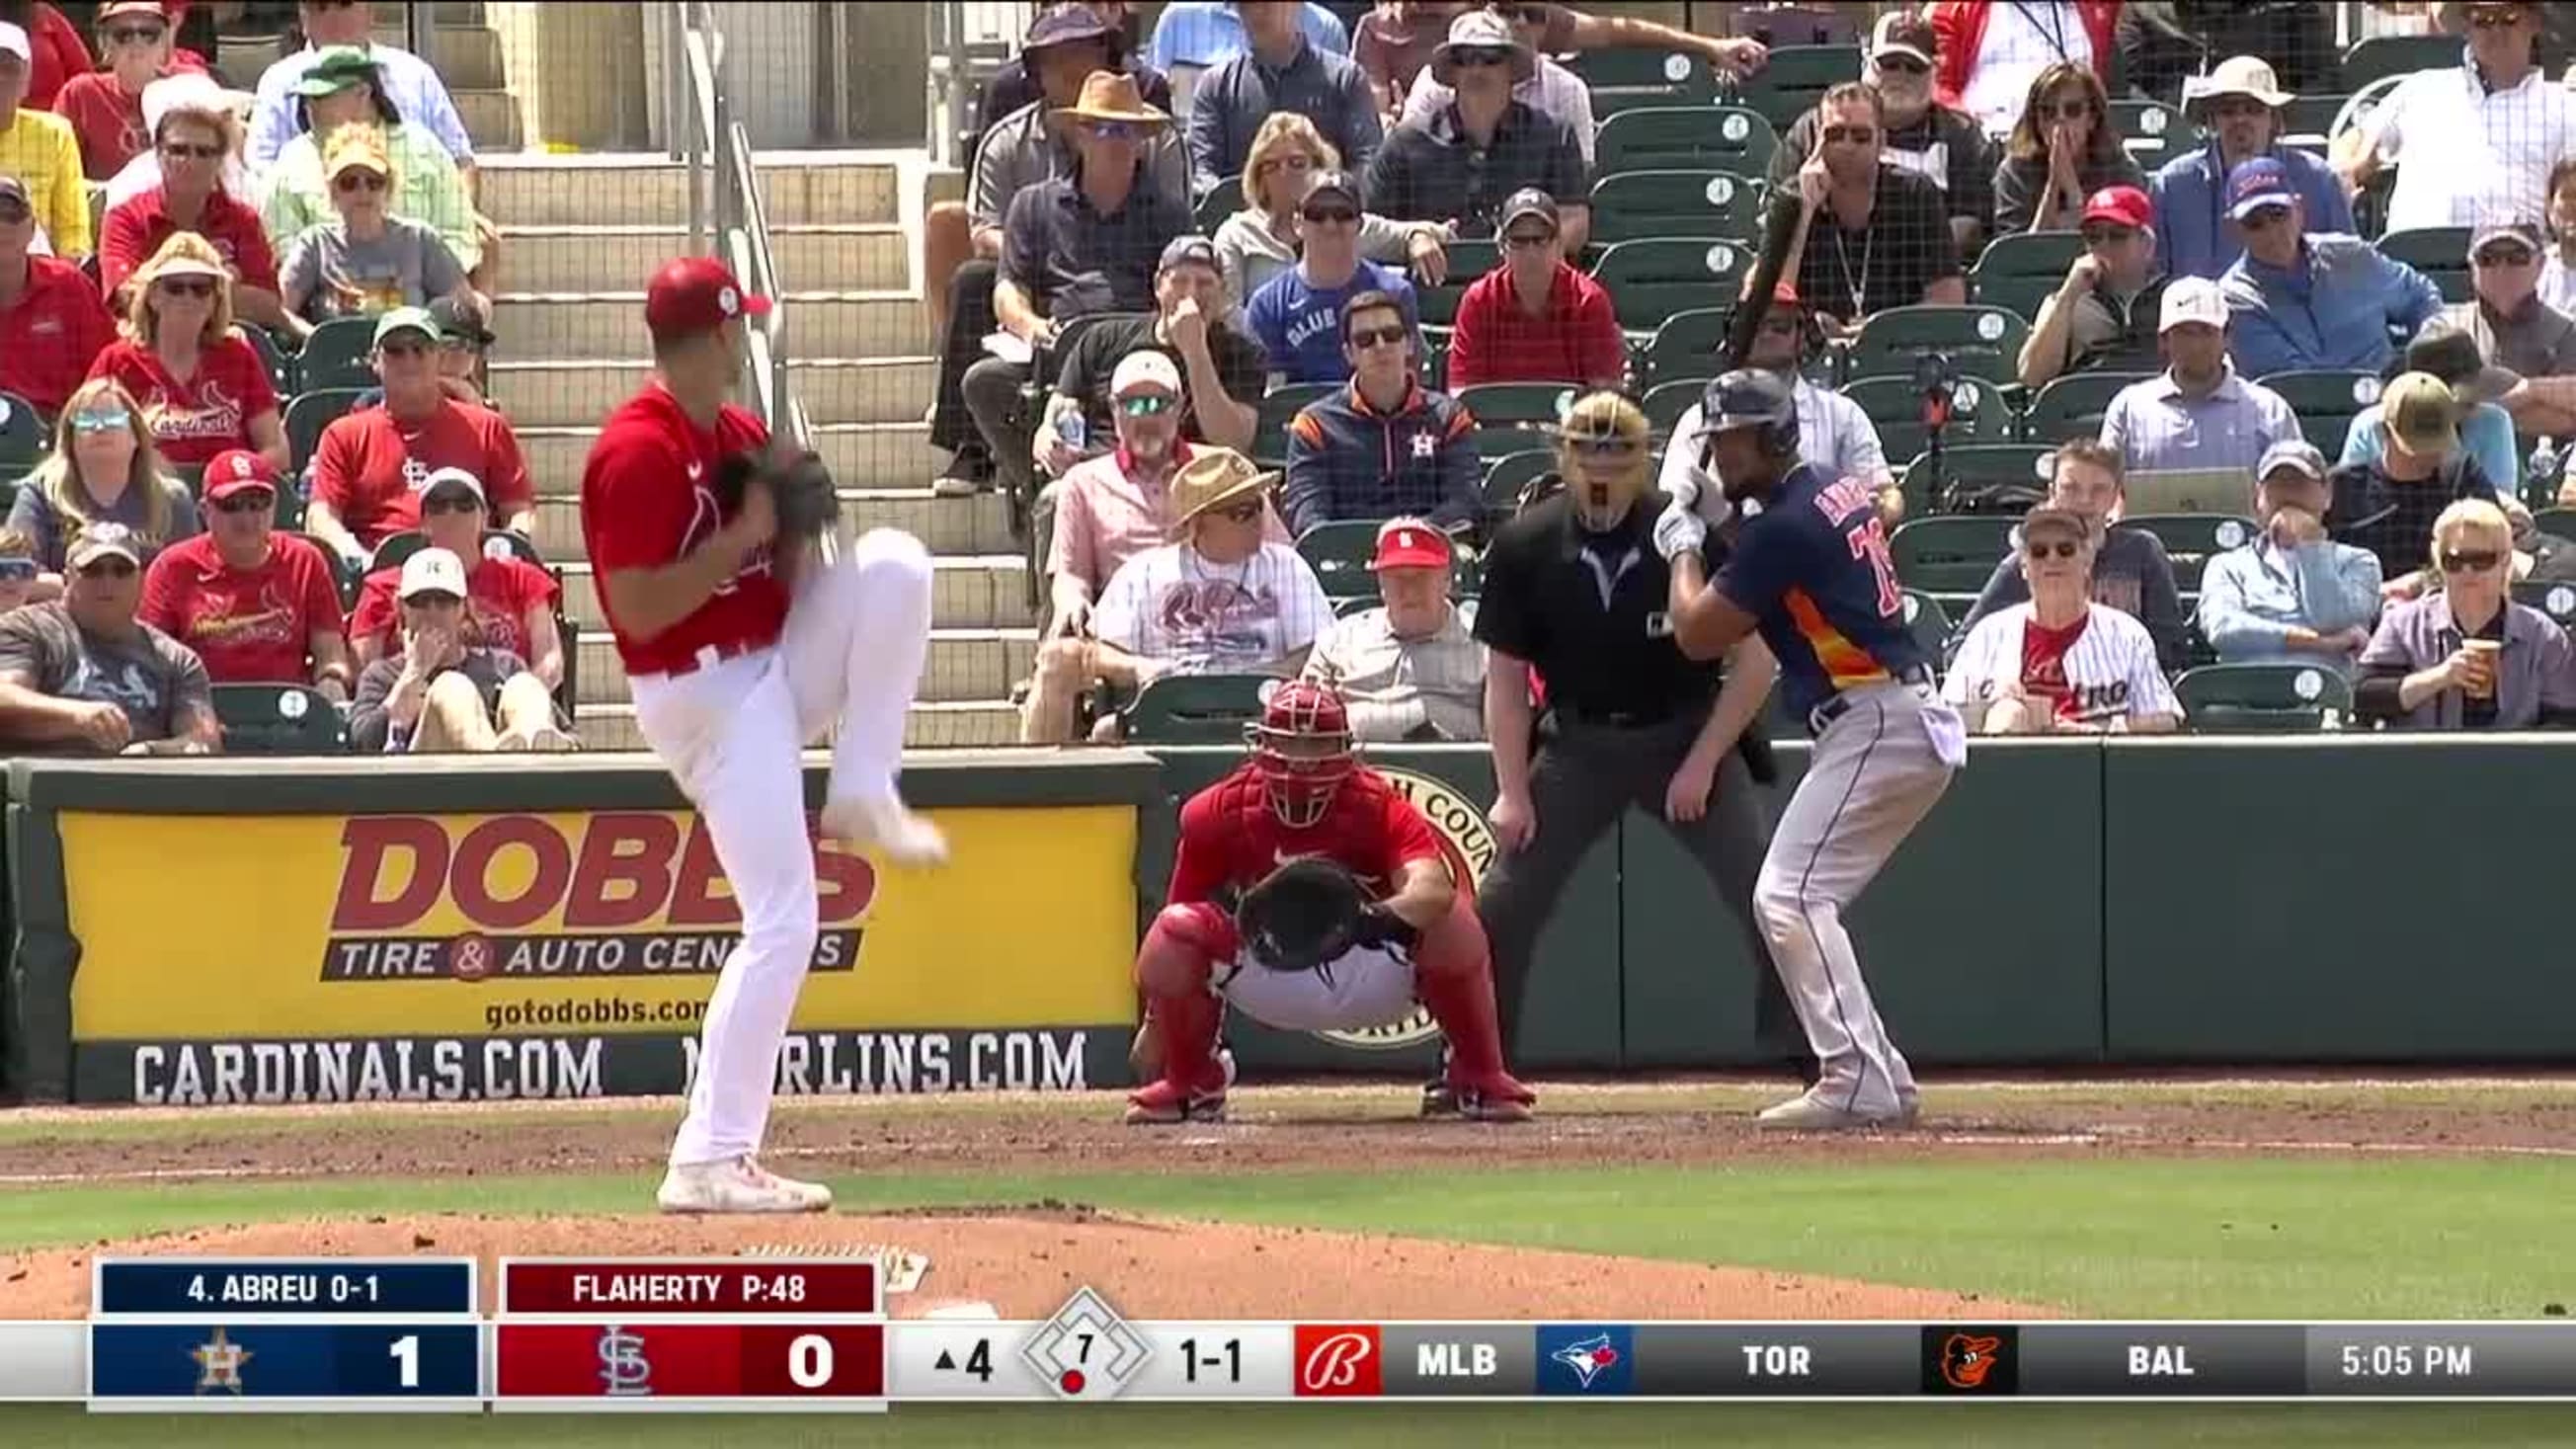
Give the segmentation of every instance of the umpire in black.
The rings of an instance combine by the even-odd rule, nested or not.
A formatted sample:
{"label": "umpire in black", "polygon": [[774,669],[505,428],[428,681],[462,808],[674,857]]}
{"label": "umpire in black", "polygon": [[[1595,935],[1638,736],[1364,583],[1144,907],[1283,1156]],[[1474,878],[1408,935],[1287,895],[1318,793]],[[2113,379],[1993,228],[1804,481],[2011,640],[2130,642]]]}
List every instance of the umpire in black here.
{"label": "umpire in black", "polygon": [[1498,788],[1491,817],[1502,851],[1479,889],[1477,903],[1493,952],[1500,1023],[1507,1054],[1514,1048],[1536,943],[1574,869],[1631,804],[1659,820],[1701,865],[1736,919],[1757,972],[1756,1029],[1768,1056],[1804,1060],[1804,1044],[1753,913],[1754,883],[1768,846],[1765,820],[1739,739],[1756,731],[1778,667],[1756,635],[1718,661],[1692,662],[1676,646],[1667,613],[1668,569],[1651,536],[1666,496],[1652,487],[1649,424],[1636,402],[1605,390],[1576,399],[1559,428],[1557,474],[1531,491],[1545,496],[1502,527],[1487,551],[1474,631],[1489,652],[1484,705]]}

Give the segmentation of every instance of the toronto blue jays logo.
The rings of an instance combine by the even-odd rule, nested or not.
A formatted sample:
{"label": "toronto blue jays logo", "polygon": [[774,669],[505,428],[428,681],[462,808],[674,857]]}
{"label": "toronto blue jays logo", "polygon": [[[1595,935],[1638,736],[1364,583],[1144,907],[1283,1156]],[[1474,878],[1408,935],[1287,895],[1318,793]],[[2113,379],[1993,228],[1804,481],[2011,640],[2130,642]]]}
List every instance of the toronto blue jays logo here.
{"label": "toronto blue jays logo", "polygon": [[1615,1365],[1619,1361],[1620,1353],[1605,1333],[1564,1345],[1549,1355],[1554,1360],[1563,1364],[1575,1374],[1581,1386],[1588,1389],[1599,1374]]}

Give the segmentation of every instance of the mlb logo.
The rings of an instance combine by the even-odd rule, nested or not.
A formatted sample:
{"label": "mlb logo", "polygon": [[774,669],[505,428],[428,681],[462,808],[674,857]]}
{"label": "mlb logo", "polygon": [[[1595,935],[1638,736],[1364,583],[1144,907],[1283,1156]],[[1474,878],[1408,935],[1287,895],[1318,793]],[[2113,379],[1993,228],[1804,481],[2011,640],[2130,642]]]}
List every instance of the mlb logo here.
{"label": "mlb logo", "polygon": [[1372,1324],[1317,1325],[1300,1323],[1294,1327],[1295,1372],[1294,1393],[1300,1397],[1377,1397],[1383,1394],[1383,1355],[1379,1326]]}
{"label": "mlb logo", "polygon": [[1633,1391],[1635,1376],[1633,1329],[1625,1325],[1542,1325],[1538,1330],[1537,1390],[1543,1395],[1624,1395]]}

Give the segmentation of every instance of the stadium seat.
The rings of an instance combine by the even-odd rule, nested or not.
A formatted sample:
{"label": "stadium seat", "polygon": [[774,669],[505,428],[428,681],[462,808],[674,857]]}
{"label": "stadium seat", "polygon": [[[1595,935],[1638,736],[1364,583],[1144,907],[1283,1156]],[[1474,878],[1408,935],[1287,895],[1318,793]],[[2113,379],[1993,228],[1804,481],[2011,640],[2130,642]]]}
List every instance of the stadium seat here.
{"label": "stadium seat", "polygon": [[344,387],[304,392],[293,398],[284,409],[283,427],[290,445],[292,474],[301,475],[309,465],[320,437],[330,424],[348,413],[362,394],[361,388]]}
{"label": "stadium seat", "polygon": [[2177,514],[2146,514],[2124,517],[2119,526],[2153,533],[2165,546],[2179,592],[2197,593],[2207,562],[2217,554],[2239,547],[2256,536],[2259,526],[2250,518],[2220,513],[2185,513]]}
{"label": "stadium seat", "polygon": [[2351,97],[2347,94],[2298,95],[2283,109],[2283,141],[2322,154],[2329,139],[2329,129]]}
{"label": "stadium seat", "polygon": [[[1917,456],[1928,444],[1928,431],[1923,416],[1923,396],[1910,377],[1875,377],[1856,380],[1841,389],[1869,418],[1880,439],[1882,451],[1895,467]],[[1944,450],[1952,446],[2013,441],[2014,419],[1999,390],[1973,379],[1962,379],[1953,389],[1952,414],[1944,430]]]}
{"label": "stadium seat", "polygon": [[2376,248],[2384,255],[2411,266],[2437,282],[2446,303],[2468,302],[2473,294],[2468,249],[2472,231],[2466,227],[2426,227],[2391,231],[2380,237]]}
{"label": "stadium seat", "polygon": [[315,690],[296,684],[217,683],[212,686],[212,700],[222,729],[225,753],[260,755],[338,754],[346,748],[344,720],[337,707]]}
{"label": "stadium seat", "polygon": [[1679,378],[1705,378],[1720,371],[1716,355],[1724,344],[1733,313],[1732,307],[1697,307],[1668,317],[1658,326],[1643,350],[1643,375],[1651,387]]}
{"label": "stadium seat", "polygon": [[1644,107],[1620,111],[1604,120],[1596,134],[1594,174],[1606,177],[1629,171],[1722,169],[1744,176],[1764,176],[1777,147],[1777,134],[1760,113],[1740,107],[1689,105]]}
{"label": "stadium seat", "polygon": [[[427,543],[426,534],[417,530],[408,530],[387,536],[377,546],[370,564],[370,571],[398,567]],[[547,563],[530,540],[504,530],[488,529],[483,532],[482,547],[488,556],[497,541],[514,557],[540,567],[547,567]]]}
{"label": "stadium seat", "polygon": [[1622,242],[1605,249],[1592,275],[1611,292],[1622,329],[1649,334],[1679,313],[1731,302],[1739,290],[1741,276],[1753,257],[1745,247],[1728,241],[1699,238],[1649,238]]}
{"label": "stadium seat", "polygon": [[1460,300],[1466,288],[1501,262],[1500,245],[1487,238],[1461,238],[1445,243],[1447,263],[1446,281],[1437,287],[1416,283],[1417,309],[1424,328],[1447,328],[1453,326]]}
{"label": "stadium seat", "polygon": [[2061,376],[2042,386],[2032,397],[2023,419],[2023,436],[2029,441],[2053,445],[2078,436],[2097,437],[2109,403],[2122,390],[2155,374],[2093,370]]}
{"label": "stadium seat", "polygon": [[1284,385],[1264,395],[1258,407],[1258,420],[1252,453],[1255,459],[1268,467],[1284,466],[1288,453],[1287,429],[1290,422],[1305,406],[1337,391],[1337,384],[1307,383]]}
{"label": "stadium seat", "polygon": [[1144,743],[1185,744],[1241,744],[1244,727],[1261,717],[1263,686],[1273,682],[1269,676],[1249,674],[1165,674],[1146,684],[1124,714],[1127,739]]}
{"label": "stadium seat", "polygon": [[2536,580],[2520,580],[2510,584],[2513,601],[2541,611],[2563,627],[2576,625],[2576,585],[2565,582]]}
{"label": "stadium seat", "polygon": [[1760,189],[1751,177],[1718,170],[1698,169],[1636,170],[1604,175],[1591,192],[1592,240],[1604,245],[1650,237],[1712,237],[1748,242],[1758,233]]}
{"label": "stadium seat", "polygon": [[2341,456],[2345,436],[2358,412],[2377,402],[2382,384],[2376,373],[2351,370],[2302,370],[2270,374],[2257,380],[2280,396],[2300,419],[2306,439],[2332,460]]}
{"label": "stadium seat", "polygon": [[1958,378],[1981,378],[1997,384],[2017,383],[2019,354],[2030,330],[2022,317],[2002,308],[1990,306],[1914,305],[1889,309],[1867,316],[1847,355],[1845,375],[1852,379],[1877,376],[1913,376],[1919,359],[1930,354],[1947,354]]}
{"label": "stadium seat", "polygon": [[2339,671],[2327,665],[2279,661],[2207,664],[2186,671],[2173,682],[2190,730],[2202,733],[2263,732],[2300,732],[2339,728],[2352,712],[2351,685]]}
{"label": "stadium seat", "polygon": [[367,390],[379,384],[371,363],[375,317],[342,317],[320,324],[307,340],[295,367],[299,390],[306,392],[339,389]]}
{"label": "stadium seat", "polygon": [[1900,526],[1890,538],[1890,549],[1900,582],[1908,589],[1935,594],[1974,594],[1983,588],[1999,560],[2010,547],[2019,520],[2003,515],[1955,515],[1912,518]]}
{"label": "stadium seat", "polygon": [[2084,251],[2080,233],[2068,231],[2014,233],[1997,238],[1986,247],[1970,274],[1975,302],[2006,308],[2028,322],[2035,323],[2041,303],[2062,284],[2074,259]]}
{"label": "stadium seat", "polygon": [[1611,118],[1632,109],[1703,105],[1716,95],[1717,81],[1705,58],[1693,54],[1650,47],[1619,47],[1583,51],[1573,57],[1569,67],[1590,91],[1595,118]]}
{"label": "stadium seat", "polygon": [[[1940,661],[1943,657],[1952,624],[1938,598],[1925,591],[1910,587],[1903,590],[1903,619],[1917,644],[1932,661]],[[1986,567],[1991,571],[1991,558]],[[1982,587],[1982,577],[1977,584]]]}
{"label": "stadium seat", "polygon": [[1777,132],[1785,134],[1797,119],[1813,109],[1822,93],[1836,83],[1861,79],[1862,55],[1858,45],[1789,45],[1772,48],[1760,71],[1735,82],[1735,93],[1726,99],[1762,114]]}
{"label": "stadium seat", "polygon": [[2348,94],[2359,91],[2379,79],[2431,69],[2451,69],[2460,65],[2464,43],[2458,35],[2384,35],[2368,37],[2353,44],[2343,55],[2336,89]]}
{"label": "stadium seat", "polygon": [[2536,531],[2576,542],[2576,508],[2547,508],[2535,513],[2534,526]]}
{"label": "stadium seat", "polygon": [[1934,476],[1930,454],[1919,455],[1904,469],[1903,486],[1909,516],[1914,518],[1954,504],[1953,493],[1964,494],[1991,487],[2019,486],[2044,494],[2053,479],[2054,447],[2011,443],[1946,446],[1946,440],[1938,479]]}
{"label": "stadium seat", "polygon": [[1457,397],[1478,422],[1475,441],[1480,457],[1489,463],[1533,447],[1548,447],[1550,440],[1542,430],[1554,426],[1584,389],[1580,382],[1519,382],[1480,384],[1460,392]]}
{"label": "stadium seat", "polygon": [[1380,520],[1345,519],[1317,523],[1307,528],[1297,539],[1297,549],[1313,569],[1327,596],[1336,598],[1376,594],[1376,588],[1368,566],[1374,556]]}
{"label": "stadium seat", "polygon": [[1680,377],[1657,383],[1648,390],[1641,401],[1641,406],[1652,429],[1659,435],[1671,435],[1684,413],[1701,402],[1709,377]]}
{"label": "stadium seat", "polygon": [[2110,119],[2129,156],[2143,171],[2152,172],[2173,153],[2175,145],[2190,146],[2194,132],[2177,108],[2162,101],[2132,97],[2114,97],[2110,103]]}
{"label": "stadium seat", "polygon": [[239,322],[234,330],[244,338],[260,358],[274,388],[282,397],[291,396],[298,391],[296,366],[293,359],[282,351],[274,335],[262,326]]}
{"label": "stadium seat", "polygon": [[50,445],[43,419],[32,403],[14,394],[0,393],[0,468],[13,477],[33,468],[44,457]]}
{"label": "stadium seat", "polygon": [[1545,448],[1531,448],[1496,458],[1486,468],[1483,487],[1489,518],[1498,522],[1514,513],[1521,492],[1529,483],[1556,467],[1555,453]]}
{"label": "stadium seat", "polygon": [[1211,236],[1227,219],[1245,207],[1245,197],[1240,174],[1219,178],[1208,193],[1195,205],[1194,216],[1200,234]]}

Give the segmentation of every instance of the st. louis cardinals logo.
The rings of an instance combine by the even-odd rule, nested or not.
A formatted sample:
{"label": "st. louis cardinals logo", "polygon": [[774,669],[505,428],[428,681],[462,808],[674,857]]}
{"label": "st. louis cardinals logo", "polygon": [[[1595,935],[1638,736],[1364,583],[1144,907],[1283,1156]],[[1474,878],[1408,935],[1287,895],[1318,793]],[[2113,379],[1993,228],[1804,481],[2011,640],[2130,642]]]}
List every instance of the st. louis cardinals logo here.
{"label": "st. louis cardinals logo", "polygon": [[[684,558],[715,534],[723,523],[721,508],[711,489],[702,480],[703,470],[693,463],[690,473],[694,503],[692,519],[681,540],[677,556]],[[771,549],[766,544],[751,553],[733,576],[713,590],[718,596],[731,595],[746,576],[769,574],[772,568]]]}
{"label": "st. louis cardinals logo", "polygon": [[1374,1325],[1299,1325],[1295,1329],[1294,1344],[1298,1366],[1295,1394],[1310,1397],[1375,1397],[1382,1393],[1383,1370],[1378,1327]]}
{"label": "st. louis cardinals logo", "polygon": [[230,439],[242,435],[243,409],[218,380],[210,378],[198,384],[193,408],[157,388],[147,400],[145,410],[153,436],[163,442],[210,438]]}

